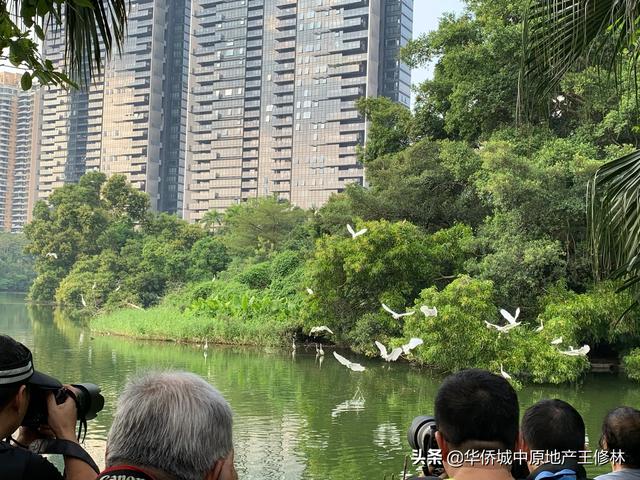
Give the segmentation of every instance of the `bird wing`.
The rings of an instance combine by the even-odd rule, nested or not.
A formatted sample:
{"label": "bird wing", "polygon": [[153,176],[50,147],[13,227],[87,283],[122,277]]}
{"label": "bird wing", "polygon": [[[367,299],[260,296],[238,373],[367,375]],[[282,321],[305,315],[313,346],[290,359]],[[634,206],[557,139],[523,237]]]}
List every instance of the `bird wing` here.
{"label": "bird wing", "polygon": [[520,307],[517,307],[515,314],[515,317],[513,317],[517,320],[520,314]]}
{"label": "bird wing", "polygon": [[375,342],[374,342],[378,349],[379,349],[381,357],[386,360],[388,357],[389,356],[386,348],[382,343],[376,340]]}
{"label": "bird wing", "polygon": [[337,361],[343,365],[349,367],[350,369],[351,362],[344,357],[340,355],[334,351],[333,354]]}
{"label": "bird wing", "polygon": [[489,329],[490,328],[492,327],[498,330],[499,330],[502,328],[497,325],[491,323],[487,321],[485,321],[485,323]]}
{"label": "bird wing", "polygon": [[353,371],[360,372],[365,371],[365,367],[360,364],[356,363],[353,363],[349,362],[351,363],[347,366]]}
{"label": "bird wing", "polygon": [[398,314],[395,312],[386,305],[387,304],[382,303],[382,308],[394,316]]}
{"label": "bird wing", "polygon": [[406,313],[399,314],[399,317],[411,316],[411,315],[415,314],[415,311],[411,311],[409,312],[404,312]]}
{"label": "bird wing", "polygon": [[407,353],[411,350],[424,343],[422,339],[418,338],[411,338],[409,342],[405,345],[403,346],[403,350]]}
{"label": "bird wing", "polygon": [[361,235],[365,234],[368,230],[367,228],[364,228],[355,233],[355,237],[361,236]]}
{"label": "bird wing", "polygon": [[347,224],[347,229],[349,233],[350,233],[353,237],[356,233],[353,228],[350,224]]}
{"label": "bird wing", "polygon": [[400,347],[396,347],[398,348],[393,349],[389,356],[389,360],[392,361],[396,361],[402,355],[403,351],[404,350]]}
{"label": "bird wing", "polygon": [[511,324],[515,323],[516,319],[507,311],[504,309],[500,309],[500,312],[503,317]]}

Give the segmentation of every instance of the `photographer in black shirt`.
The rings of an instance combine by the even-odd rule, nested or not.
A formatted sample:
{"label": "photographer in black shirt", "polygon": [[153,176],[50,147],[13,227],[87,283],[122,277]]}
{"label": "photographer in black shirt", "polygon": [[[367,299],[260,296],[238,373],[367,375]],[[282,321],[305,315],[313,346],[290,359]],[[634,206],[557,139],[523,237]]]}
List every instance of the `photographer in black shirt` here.
{"label": "photographer in black shirt", "polygon": [[[78,444],[75,433],[77,418],[76,404],[71,396],[59,405],[52,392],[47,397],[47,424],[36,428],[21,426],[29,408],[32,389],[60,386],[57,380],[34,370],[32,355],[27,347],[7,336],[0,334],[0,479],[5,480],[62,480],[94,480],[97,474],[89,464],[73,455],[64,455],[65,469],[64,476],[46,459],[28,449],[31,444],[37,445],[36,440],[54,438],[58,440],[60,445],[68,450],[86,454]],[[17,430],[18,434],[14,440],[12,436]]]}

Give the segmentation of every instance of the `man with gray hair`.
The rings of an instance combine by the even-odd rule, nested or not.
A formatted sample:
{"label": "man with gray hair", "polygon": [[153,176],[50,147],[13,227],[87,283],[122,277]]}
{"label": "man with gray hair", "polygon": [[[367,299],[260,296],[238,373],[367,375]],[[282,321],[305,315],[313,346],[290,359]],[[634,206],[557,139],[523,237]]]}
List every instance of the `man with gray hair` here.
{"label": "man with gray hair", "polygon": [[131,480],[237,480],[233,459],[232,430],[232,412],[230,406],[220,393],[199,376],[185,372],[157,372],[145,374],[129,382],[121,395],[107,441],[106,456],[107,469],[98,476],[98,480],[117,480],[121,478]]}

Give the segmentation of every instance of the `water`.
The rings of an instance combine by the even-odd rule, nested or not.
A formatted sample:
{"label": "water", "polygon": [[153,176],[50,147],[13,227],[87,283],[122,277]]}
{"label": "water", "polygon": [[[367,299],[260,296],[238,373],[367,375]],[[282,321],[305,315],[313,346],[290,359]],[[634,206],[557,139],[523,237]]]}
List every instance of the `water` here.
{"label": "water", "polygon": [[[389,365],[365,359],[357,359],[368,368],[364,373],[350,372],[335,361],[329,350],[321,366],[316,360],[314,348],[299,349],[295,357],[288,351],[209,346],[207,359],[201,347],[157,342],[146,342],[108,336],[94,336],[87,330],[48,307],[27,306],[20,295],[0,294],[0,333],[6,333],[27,345],[32,350],[37,368],[66,382],[89,381],[100,385],[106,401],[105,409],[90,423],[87,443],[94,457],[102,465],[105,438],[110,425],[116,399],[130,375],[143,370],[162,368],[184,369],[200,374],[218,388],[230,402],[235,413],[234,441],[239,474],[242,479],[329,479],[380,478],[401,472],[405,455],[412,453],[406,443],[406,430],[414,416],[431,412],[434,398],[441,378],[401,363]],[[592,448],[596,448],[602,418],[609,409],[621,405],[639,406],[640,402],[640,387],[622,377],[604,374],[588,376],[581,385],[525,387],[519,394],[522,410],[541,398],[561,398],[573,404],[584,416]],[[589,468],[590,475],[606,472],[606,468]],[[365,401],[346,403],[355,397]]]}

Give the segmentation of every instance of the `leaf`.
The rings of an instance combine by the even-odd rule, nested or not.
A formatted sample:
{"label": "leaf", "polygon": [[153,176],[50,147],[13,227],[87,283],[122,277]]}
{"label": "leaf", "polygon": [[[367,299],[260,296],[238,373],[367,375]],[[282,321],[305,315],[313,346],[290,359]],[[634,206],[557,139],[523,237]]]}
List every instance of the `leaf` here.
{"label": "leaf", "polygon": [[24,91],[31,89],[32,85],[32,77],[30,73],[26,72],[22,75],[21,80],[21,86]]}
{"label": "leaf", "polygon": [[43,41],[45,40],[45,35],[43,30],[41,26],[37,24],[35,24],[34,23],[33,28],[38,38]]}

